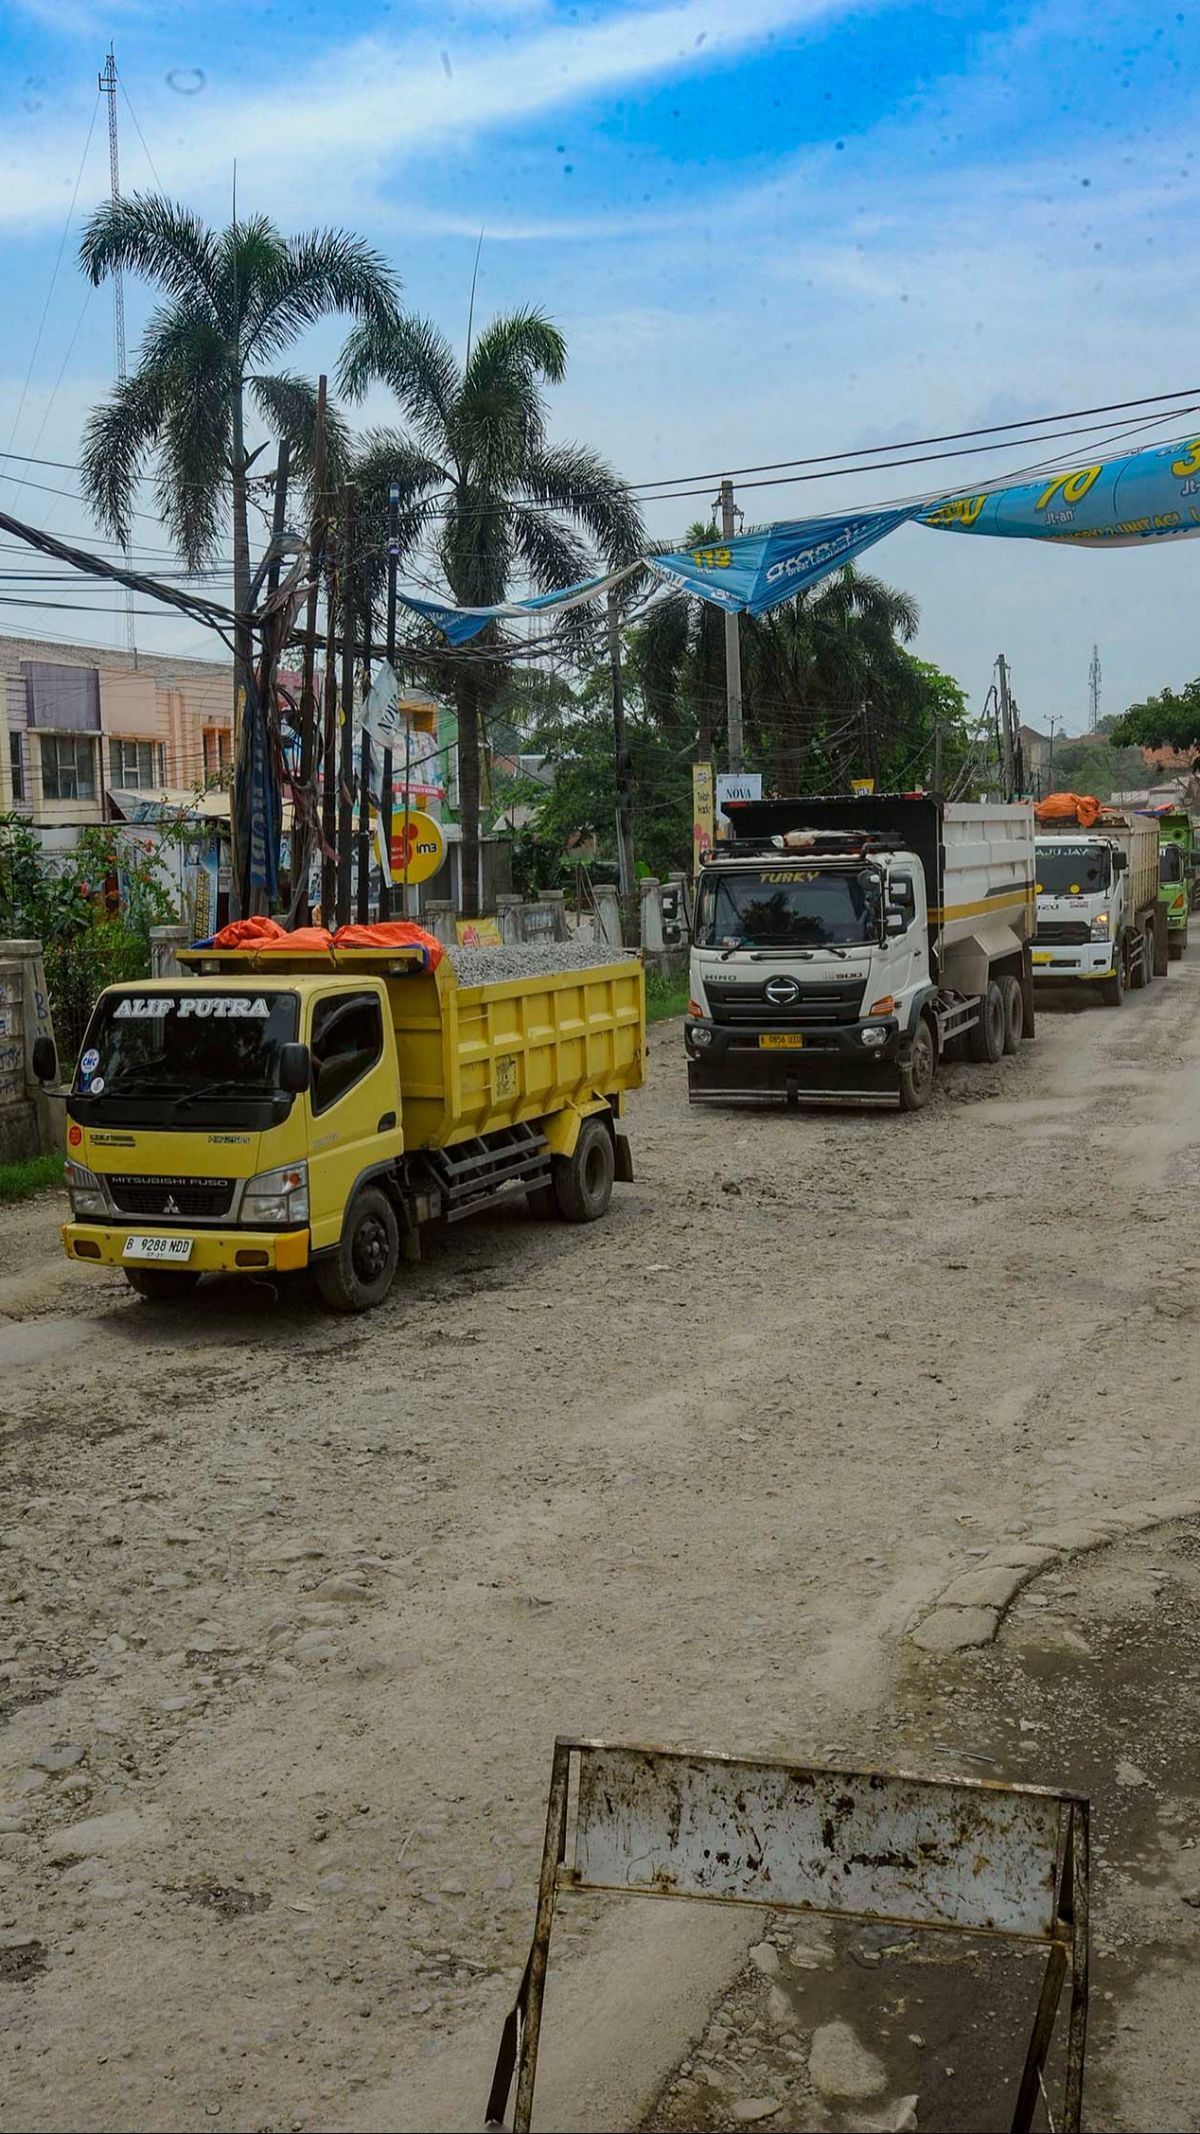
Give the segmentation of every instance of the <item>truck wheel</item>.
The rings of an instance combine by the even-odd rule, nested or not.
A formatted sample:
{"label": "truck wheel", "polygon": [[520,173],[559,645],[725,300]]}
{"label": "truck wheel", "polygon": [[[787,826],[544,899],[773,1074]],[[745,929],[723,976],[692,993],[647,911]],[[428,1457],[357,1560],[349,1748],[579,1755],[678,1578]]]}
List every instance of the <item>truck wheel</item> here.
{"label": "truck wheel", "polygon": [[1125,993],[1125,960],[1124,943],[1118,943],[1115,950],[1113,975],[1103,980],[1100,986],[1101,999],[1104,1005],[1117,1008],[1122,1005]]}
{"label": "truck wheel", "polygon": [[922,1016],[913,1034],[908,1059],[901,1062],[899,1069],[899,1107],[902,1112],[912,1113],[923,1109],[932,1095],[936,1074],[937,1058],[935,1042],[928,1021]]}
{"label": "truck wheel", "polygon": [[558,1210],[564,1220],[581,1223],[597,1220],[605,1214],[610,1204],[615,1176],[615,1156],[611,1131],[600,1117],[590,1117],[583,1122],[573,1154],[568,1158],[554,1160],[553,1181]]}
{"label": "truck wheel", "polygon": [[1024,1034],[1024,998],[1021,983],[1015,976],[1006,974],[999,982],[1004,1008],[1004,1052],[1009,1055],[1016,1055],[1020,1050]]}
{"label": "truck wheel", "polygon": [[153,1302],[178,1302],[191,1293],[200,1280],[199,1272],[151,1267],[125,1267],[123,1271],[128,1285],[143,1299]]}
{"label": "truck wheel", "polygon": [[975,1062],[993,1064],[999,1061],[1005,1049],[1005,1007],[999,984],[990,980],[980,1002],[980,1017],[969,1033],[971,1056]]}
{"label": "truck wheel", "polygon": [[328,1308],[344,1313],[362,1313],[383,1302],[394,1282],[399,1262],[399,1228],[395,1212],[387,1195],[377,1188],[367,1187],[352,1201],[336,1251],[316,1263],[315,1272],[319,1293]]}

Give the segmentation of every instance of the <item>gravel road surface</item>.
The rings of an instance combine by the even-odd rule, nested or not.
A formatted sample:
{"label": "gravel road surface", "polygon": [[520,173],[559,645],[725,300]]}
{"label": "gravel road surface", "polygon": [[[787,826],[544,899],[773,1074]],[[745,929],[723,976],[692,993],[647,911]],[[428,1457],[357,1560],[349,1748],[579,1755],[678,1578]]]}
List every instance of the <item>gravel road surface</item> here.
{"label": "gravel road surface", "polygon": [[[1070,1521],[1200,1487],[1194,1204],[1200,1179],[1200,962],[1186,962],[1117,1012],[1089,1003],[1040,1016],[1037,1042],[995,1068],[954,1067],[926,1114],[688,1110],[677,1024],[651,1032],[648,1088],[630,1110],[637,1180],[594,1228],[539,1224],[520,1205],[434,1241],[379,1313],[351,1323],[322,1316],[306,1286],[207,1284],[184,1309],[154,1308],[58,1256],[54,1197],[0,1212],[0,1715],[0,2128],[477,2127],[499,2027],[528,1946],[551,1748],[558,1731],[845,1761],[948,1767],[943,1747],[1001,1757],[986,1653],[946,1661],[917,1652],[905,1632],[948,1583],[1023,1521]],[[630,1904],[563,1913],[537,2115],[542,2126],[614,2128],[673,2111],[671,2082],[764,1929],[761,1915]],[[1048,1728],[1017,1772],[1053,1784],[1068,1776]],[[1175,1888],[1162,1896],[1161,1948],[1184,1955]],[[1138,2062],[1121,2074],[1123,2124],[1138,2125]],[[705,2125],[749,2124],[732,2089]],[[956,2124],[946,2082],[922,2128]],[[960,1684],[952,1734],[939,1701],[947,1675]],[[830,2106],[830,2128],[868,2123]]]}

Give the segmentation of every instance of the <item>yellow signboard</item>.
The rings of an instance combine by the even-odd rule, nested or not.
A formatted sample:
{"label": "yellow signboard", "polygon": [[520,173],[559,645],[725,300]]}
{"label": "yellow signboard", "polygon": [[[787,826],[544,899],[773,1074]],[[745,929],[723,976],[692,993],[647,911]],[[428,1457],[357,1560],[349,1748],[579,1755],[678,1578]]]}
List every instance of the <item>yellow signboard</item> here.
{"label": "yellow signboard", "polygon": [[457,919],[455,923],[456,939],[459,945],[473,947],[503,947],[503,938],[496,918]]}
{"label": "yellow signboard", "polygon": [[876,786],[876,780],[872,777],[862,777],[860,778],[852,778],[850,782],[854,794],[859,796],[875,794]]}
{"label": "yellow signboard", "polygon": [[393,883],[419,884],[432,878],[439,870],[445,857],[446,846],[442,827],[432,816],[420,811],[410,811],[393,816],[391,844],[391,872]]}
{"label": "yellow signboard", "polygon": [[711,850],[714,840],[715,783],[713,765],[705,763],[697,763],[692,766],[693,814],[693,851],[694,871],[698,872],[704,856]]}

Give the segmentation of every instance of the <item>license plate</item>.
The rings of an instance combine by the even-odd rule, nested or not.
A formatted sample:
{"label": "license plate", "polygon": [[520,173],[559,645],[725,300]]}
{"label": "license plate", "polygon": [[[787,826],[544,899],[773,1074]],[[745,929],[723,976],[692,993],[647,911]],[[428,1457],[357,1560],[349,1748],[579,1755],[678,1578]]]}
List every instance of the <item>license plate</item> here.
{"label": "license plate", "polygon": [[131,1235],[126,1239],[123,1249],[123,1259],[155,1262],[186,1263],[190,1258],[193,1242],[190,1238],[148,1235]]}
{"label": "license plate", "polygon": [[802,1034],[786,1033],[771,1034],[760,1034],[758,1042],[760,1049],[801,1049],[805,1043]]}
{"label": "license plate", "polygon": [[1047,965],[1053,962],[1053,955],[1049,952],[1044,952],[1033,951],[1031,960],[1035,964]]}

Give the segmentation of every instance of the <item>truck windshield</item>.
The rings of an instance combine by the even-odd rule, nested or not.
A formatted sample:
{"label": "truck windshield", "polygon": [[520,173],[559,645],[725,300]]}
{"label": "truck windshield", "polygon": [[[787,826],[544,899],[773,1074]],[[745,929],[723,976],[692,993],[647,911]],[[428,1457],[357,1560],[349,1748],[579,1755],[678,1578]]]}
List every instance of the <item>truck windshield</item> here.
{"label": "truck windshield", "polygon": [[294,993],[268,990],[259,993],[184,986],[163,994],[134,988],[104,997],[98,1005],[81,1051],[71,1097],[72,1115],[84,1121],[191,1127],[218,1124],[266,1126],[278,1106],[291,1104],[280,1090],[279,1061],[281,1046],[296,1039],[299,1001]]}
{"label": "truck windshield", "polygon": [[1107,847],[1077,843],[1043,843],[1038,841],[1035,856],[1037,891],[1049,896],[1086,895],[1105,892],[1110,886],[1110,855]]}
{"label": "truck windshield", "polygon": [[1160,884],[1175,884],[1183,882],[1186,878],[1185,856],[1182,846],[1172,843],[1160,846],[1159,859],[1159,876]]}
{"label": "truck windshield", "polygon": [[706,873],[701,879],[695,937],[697,945],[710,948],[834,946],[878,942],[881,938],[881,885],[877,869],[787,868]]}

